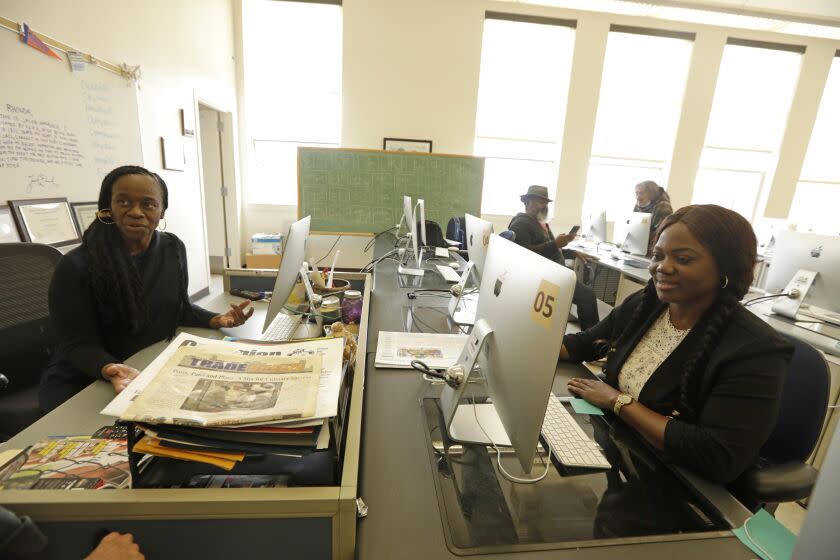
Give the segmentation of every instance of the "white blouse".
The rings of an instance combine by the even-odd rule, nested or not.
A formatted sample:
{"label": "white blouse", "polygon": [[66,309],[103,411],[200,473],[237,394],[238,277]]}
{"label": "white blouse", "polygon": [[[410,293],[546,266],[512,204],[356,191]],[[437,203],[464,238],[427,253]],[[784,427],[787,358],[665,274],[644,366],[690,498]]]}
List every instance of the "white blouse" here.
{"label": "white blouse", "polygon": [[638,399],[645,384],[653,373],[674,350],[687,335],[691,329],[682,330],[675,328],[670,319],[670,310],[666,307],[666,311],[662,313],[643,336],[623,365],[618,377],[619,390]]}

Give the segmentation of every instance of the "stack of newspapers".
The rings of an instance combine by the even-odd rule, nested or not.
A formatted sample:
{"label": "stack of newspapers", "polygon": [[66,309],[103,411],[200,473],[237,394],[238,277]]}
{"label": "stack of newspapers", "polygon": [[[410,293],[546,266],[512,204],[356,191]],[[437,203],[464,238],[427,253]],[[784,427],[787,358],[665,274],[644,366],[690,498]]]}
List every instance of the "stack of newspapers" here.
{"label": "stack of newspapers", "polygon": [[272,456],[301,457],[330,447],[330,422],[338,413],[338,405],[343,373],[343,338],[328,338],[280,343],[211,340],[181,332],[139,376],[101,412],[134,423],[144,432],[132,451],[158,456],[210,464],[228,471],[249,458]]}

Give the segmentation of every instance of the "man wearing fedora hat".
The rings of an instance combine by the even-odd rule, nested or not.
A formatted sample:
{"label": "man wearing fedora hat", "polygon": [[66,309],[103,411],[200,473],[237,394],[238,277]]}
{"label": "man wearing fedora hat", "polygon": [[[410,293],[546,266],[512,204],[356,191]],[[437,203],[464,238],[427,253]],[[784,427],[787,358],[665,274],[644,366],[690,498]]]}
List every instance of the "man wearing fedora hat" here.
{"label": "man wearing fedora hat", "polygon": [[[562,247],[566,246],[575,236],[571,234],[560,234],[555,237],[547,223],[548,205],[552,201],[548,196],[548,187],[537,185],[531,185],[525,194],[521,195],[520,199],[525,205],[525,211],[514,216],[507,228],[515,233],[514,241],[518,244],[547,258],[563,264],[564,262]],[[592,289],[578,281],[576,285],[573,301],[577,306],[581,328],[585,330],[595,325],[599,320],[595,296]]]}

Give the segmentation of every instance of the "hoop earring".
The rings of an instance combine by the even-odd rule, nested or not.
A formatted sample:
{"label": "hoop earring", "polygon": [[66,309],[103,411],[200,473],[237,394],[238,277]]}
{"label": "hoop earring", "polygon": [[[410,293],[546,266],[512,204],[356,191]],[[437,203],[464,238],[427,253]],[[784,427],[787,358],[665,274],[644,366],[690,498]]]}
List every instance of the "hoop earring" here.
{"label": "hoop earring", "polygon": [[727,275],[724,275],[723,280],[723,282],[721,286],[722,289],[726,289],[727,285],[728,287],[729,280]]}
{"label": "hoop earring", "polygon": [[161,227],[159,221],[159,225],[157,229],[159,231],[164,232],[166,231],[167,223],[165,218],[161,218],[162,223],[163,221],[163,226]]}
{"label": "hoop earring", "polygon": [[[114,225],[115,223],[111,214],[111,209],[101,209],[96,212],[96,220],[105,225]],[[105,218],[108,218],[112,221],[105,221],[104,217]]]}

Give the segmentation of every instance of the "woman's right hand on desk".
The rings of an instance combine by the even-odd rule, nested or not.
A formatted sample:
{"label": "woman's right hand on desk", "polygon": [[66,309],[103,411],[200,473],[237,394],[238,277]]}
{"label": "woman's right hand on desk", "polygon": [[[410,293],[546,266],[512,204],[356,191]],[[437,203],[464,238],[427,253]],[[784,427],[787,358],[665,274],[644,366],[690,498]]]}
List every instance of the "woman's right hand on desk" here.
{"label": "woman's right hand on desk", "polygon": [[139,375],[139,371],[132,367],[121,363],[108,363],[102,369],[102,374],[104,379],[110,381],[116,393],[119,393],[126,388],[131,381]]}

